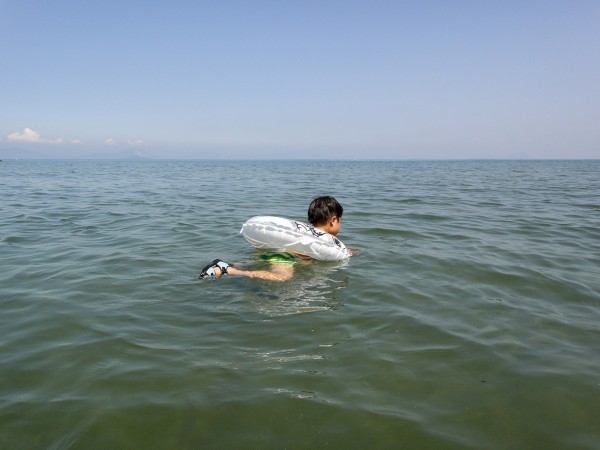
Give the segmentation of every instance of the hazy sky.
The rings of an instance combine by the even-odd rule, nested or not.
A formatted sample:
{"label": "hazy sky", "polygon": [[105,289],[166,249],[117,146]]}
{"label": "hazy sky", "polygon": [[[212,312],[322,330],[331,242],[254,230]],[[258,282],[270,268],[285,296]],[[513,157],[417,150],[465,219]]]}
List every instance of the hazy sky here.
{"label": "hazy sky", "polygon": [[49,1],[5,0],[0,3],[0,149],[17,148],[46,155],[89,156],[104,152],[137,151],[157,157],[241,158],[486,158],[491,157],[600,158],[600,0],[532,1],[327,1],[258,0],[236,1]]}

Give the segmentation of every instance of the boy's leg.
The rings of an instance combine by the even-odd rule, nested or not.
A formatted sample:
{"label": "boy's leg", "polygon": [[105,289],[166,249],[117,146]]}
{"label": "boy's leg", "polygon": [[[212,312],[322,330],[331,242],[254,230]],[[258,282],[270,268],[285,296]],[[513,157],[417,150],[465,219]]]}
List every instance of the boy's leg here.
{"label": "boy's leg", "polygon": [[[262,270],[252,271],[236,269],[230,266],[227,270],[228,274],[235,275],[239,275],[270,281],[276,281],[280,282],[289,280],[293,276],[294,270],[294,266],[290,264],[273,263],[271,270]],[[221,276],[220,270],[215,269],[218,278]]]}

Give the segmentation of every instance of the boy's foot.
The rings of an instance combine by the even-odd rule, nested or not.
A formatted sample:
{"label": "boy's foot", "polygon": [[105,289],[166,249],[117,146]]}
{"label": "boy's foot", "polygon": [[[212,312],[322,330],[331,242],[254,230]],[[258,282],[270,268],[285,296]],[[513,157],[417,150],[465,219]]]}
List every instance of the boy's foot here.
{"label": "boy's foot", "polygon": [[215,259],[214,261],[203,268],[198,278],[201,279],[206,279],[219,278],[223,275],[227,274],[227,269],[230,265],[219,259]]}

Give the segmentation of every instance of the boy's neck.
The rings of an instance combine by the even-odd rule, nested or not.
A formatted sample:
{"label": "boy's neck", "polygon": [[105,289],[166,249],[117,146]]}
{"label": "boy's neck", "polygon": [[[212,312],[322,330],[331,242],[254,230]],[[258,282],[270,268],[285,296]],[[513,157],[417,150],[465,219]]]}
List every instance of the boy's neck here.
{"label": "boy's neck", "polygon": [[[326,222],[321,224],[315,225],[313,226],[318,229],[334,236],[338,235],[339,229],[339,224],[337,227],[335,221],[329,220]],[[334,219],[337,221],[337,218]]]}

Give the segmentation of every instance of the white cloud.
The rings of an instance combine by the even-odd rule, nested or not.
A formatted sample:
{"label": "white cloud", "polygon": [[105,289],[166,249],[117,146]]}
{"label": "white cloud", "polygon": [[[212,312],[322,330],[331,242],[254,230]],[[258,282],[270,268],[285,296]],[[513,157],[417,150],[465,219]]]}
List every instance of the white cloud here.
{"label": "white cloud", "polygon": [[131,139],[127,141],[128,145],[132,146],[136,146],[143,145],[144,142],[143,141],[138,139],[134,140],[131,140]]}
{"label": "white cloud", "polygon": [[112,138],[109,138],[104,141],[104,143],[107,145],[116,145],[116,141]]}
{"label": "white cloud", "polygon": [[64,142],[62,138],[52,140],[48,139],[43,139],[39,133],[35,131],[30,128],[25,128],[21,134],[17,131],[12,133],[7,136],[8,141],[19,142],[33,143],[52,144],[59,144]]}
{"label": "white cloud", "polygon": [[25,128],[23,133],[15,132],[11,133],[7,137],[9,141],[32,142],[40,142],[41,138],[40,134],[36,132],[29,128]]}
{"label": "white cloud", "polygon": [[74,145],[80,145],[84,144],[83,140],[75,139],[70,142]]}

